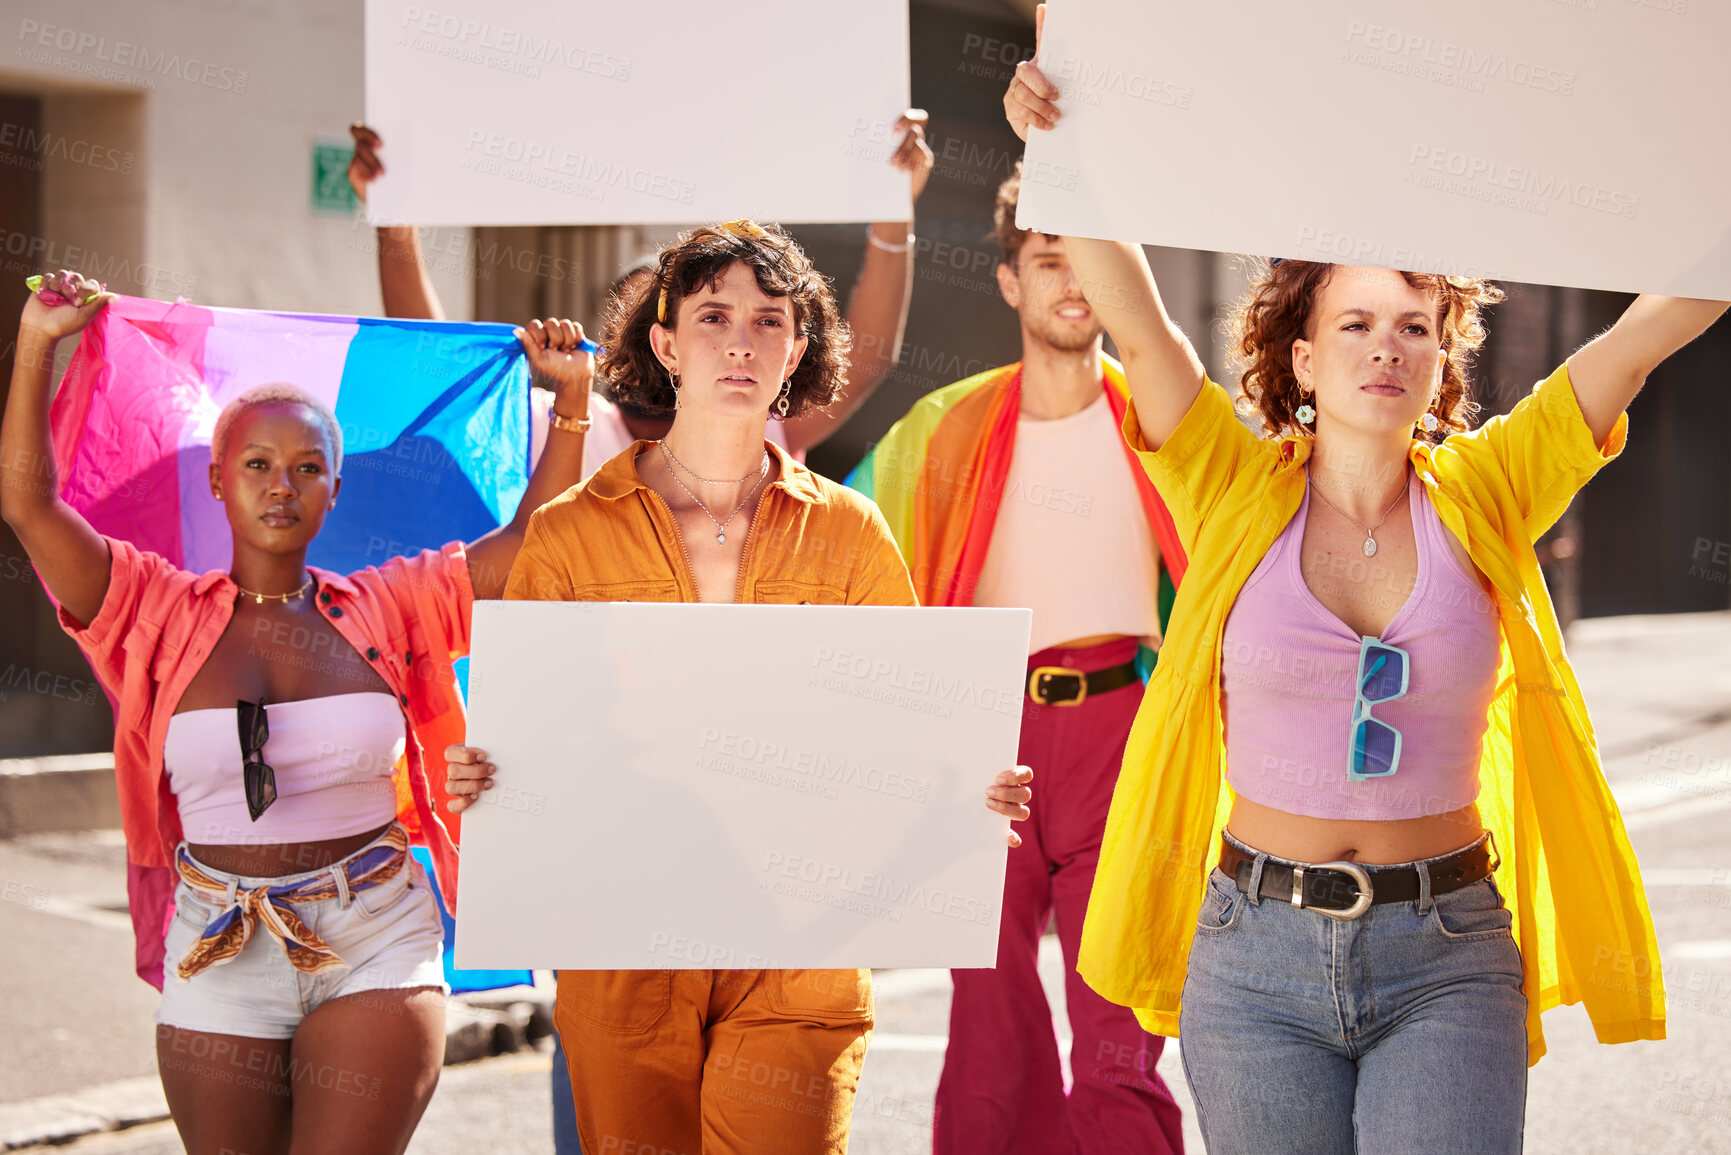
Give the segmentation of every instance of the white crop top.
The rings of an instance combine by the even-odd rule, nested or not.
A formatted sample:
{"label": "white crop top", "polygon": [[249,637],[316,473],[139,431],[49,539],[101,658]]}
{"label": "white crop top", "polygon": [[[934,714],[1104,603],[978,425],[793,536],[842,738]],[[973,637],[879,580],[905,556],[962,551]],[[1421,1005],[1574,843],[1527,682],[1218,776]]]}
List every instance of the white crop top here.
{"label": "white crop top", "polygon": [[240,845],[313,842],[359,834],[390,822],[398,814],[393,769],[406,744],[404,719],[397,698],[383,692],[362,692],[265,705],[269,732],[262,758],[274,771],[277,799],[254,823],[245,804],[242,757],[236,708],[199,709],[176,714],[170,718],[164,753],[165,771],[177,801],[185,839],[193,844]]}

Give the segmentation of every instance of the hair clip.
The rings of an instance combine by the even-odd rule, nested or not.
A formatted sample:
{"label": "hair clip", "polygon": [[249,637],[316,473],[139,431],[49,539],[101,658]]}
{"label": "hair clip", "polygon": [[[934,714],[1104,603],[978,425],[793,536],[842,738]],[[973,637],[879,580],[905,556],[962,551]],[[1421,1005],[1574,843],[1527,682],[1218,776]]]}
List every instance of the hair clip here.
{"label": "hair clip", "polygon": [[1283,263],[1287,258],[1272,257],[1274,258],[1269,258],[1269,264],[1271,269],[1277,267]]}
{"label": "hair clip", "polygon": [[[698,230],[698,232],[724,233],[740,239],[759,240],[775,244],[779,239],[749,218],[741,218],[732,221],[724,222]],[[657,316],[658,323],[666,324],[667,319],[668,287],[664,282],[659,289]],[[775,253],[775,259],[779,262],[785,254],[785,245],[781,252]]]}
{"label": "hair clip", "polygon": [[773,240],[772,235],[755,222],[747,218],[741,218],[714,226],[717,230],[726,232],[737,237],[764,240]]}

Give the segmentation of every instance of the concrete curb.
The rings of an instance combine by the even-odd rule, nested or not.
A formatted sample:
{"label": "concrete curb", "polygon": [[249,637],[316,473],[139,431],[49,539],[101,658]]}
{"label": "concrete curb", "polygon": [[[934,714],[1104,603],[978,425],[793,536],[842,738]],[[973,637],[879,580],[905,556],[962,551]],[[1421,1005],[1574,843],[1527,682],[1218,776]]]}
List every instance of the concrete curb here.
{"label": "concrete curb", "polygon": [[121,826],[112,752],[32,758],[0,759],[0,839],[33,833],[112,828]]}
{"label": "concrete curb", "polygon": [[98,1085],[71,1093],[0,1104],[0,1150],[12,1150],[44,1144],[59,1144],[93,1133],[112,1131],[167,1117],[168,1112],[159,1079],[152,1075]]}
{"label": "concrete curb", "polygon": [[553,1034],[553,992],[549,989],[518,986],[455,996],[447,1003],[446,1066],[533,1048],[542,1039]]}
{"label": "concrete curb", "polygon": [[[120,1130],[170,1117],[158,1077],[144,1076],[85,1088],[79,1091],[0,1104],[0,1151],[63,1144],[87,1135]],[[522,986],[455,996],[446,1003],[446,1066],[529,1049],[552,1033],[552,990]]]}

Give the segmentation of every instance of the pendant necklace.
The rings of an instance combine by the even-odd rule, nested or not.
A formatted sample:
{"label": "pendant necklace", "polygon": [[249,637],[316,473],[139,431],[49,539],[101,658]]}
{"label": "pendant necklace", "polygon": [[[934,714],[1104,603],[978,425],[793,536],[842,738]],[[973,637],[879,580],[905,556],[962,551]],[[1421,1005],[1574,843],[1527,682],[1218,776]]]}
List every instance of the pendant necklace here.
{"label": "pendant necklace", "polygon": [[313,578],[309,576],[303,584],[296,590],[289,593],[279,594],[264,594],[248,590],[236,584],[236,589],[240,595],[254,599],[256,604],[262,605],[267,600],[276,602],[284,605],[306,594],[313,584]]}
{"label": "pendant necklace", "polygon": [[[752,473],[733,481],[702,478],[686,467],[668,450],[664,442],[657,442],[670,467],[668,472],[679,486],[717,527],[716,544],[726,544],[725,528],[751,499],[766,479],[769,465],[769,456],[767,450],[755,472],[758,480],[745,495],[725,519],[718,519],[685,483],[679,476],[679,470],[689,473],[696,481],[709,484],[740,484],[749,479]],[[677,470],[671,467],[678,465]]]}
{"label": "pendant necklace", "polygon": [[1366,538],[1361,548],[1363,553],[1367,558],[1374,557],[1378,550],[1378,544],[1374,537],[1374,532],[1380,528],[1395,506],[1405,495],[1410,487],[1411,476],[1410,469],[1402,490],[1373,527],[1364,527],[1328,498],[1326,494],[1315,486],[1308,470],[1306,470],[1307,484],[1311,490],[1323,499],[1325,503],[1358,528],[1365,532]]}

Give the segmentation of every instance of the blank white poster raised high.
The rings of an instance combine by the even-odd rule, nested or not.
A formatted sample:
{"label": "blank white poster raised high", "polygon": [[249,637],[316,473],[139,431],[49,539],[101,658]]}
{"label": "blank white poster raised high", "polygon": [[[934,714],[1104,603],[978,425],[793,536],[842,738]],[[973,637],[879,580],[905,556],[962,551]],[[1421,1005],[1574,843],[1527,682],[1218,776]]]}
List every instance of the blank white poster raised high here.
{"label": "blank white poster raised high", "polygon": [[1731,79],[1722,57],[1731,39],[1731,4],[1632,0],[1456,0],[1452,3],[1244,0],[1231,4],[1176,4],[1143,0],[1060,0],[1050,5],[1039,63],[1060,91],[1061,120],[1054,131],[1031,131],[1018,222],[1043,232],[1581,287],[1731,299],[1731,132],[1724,131]]}

